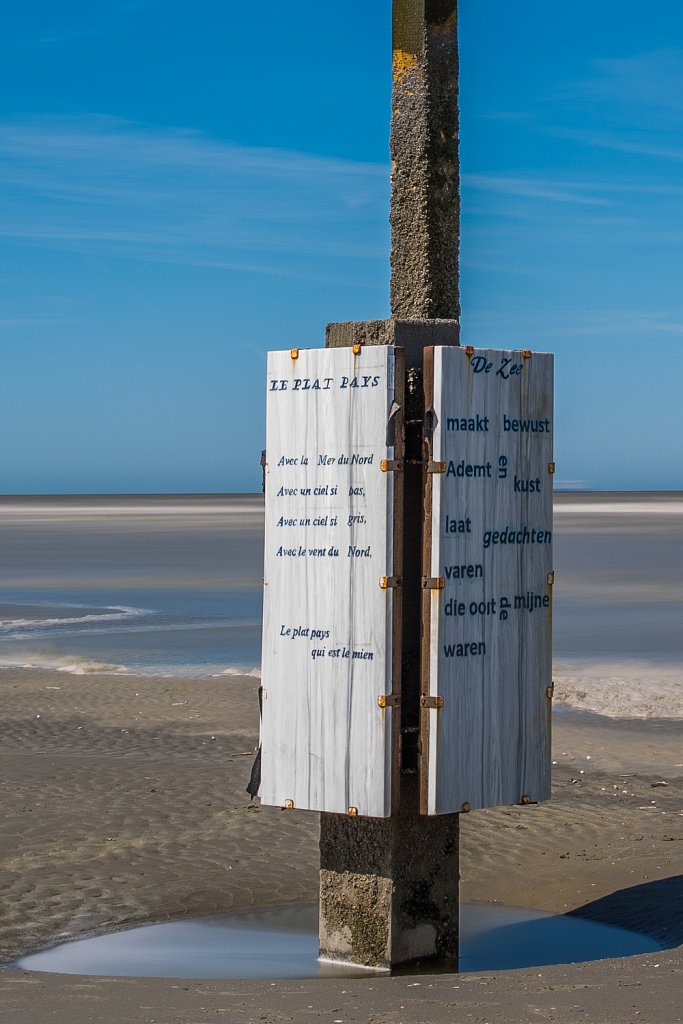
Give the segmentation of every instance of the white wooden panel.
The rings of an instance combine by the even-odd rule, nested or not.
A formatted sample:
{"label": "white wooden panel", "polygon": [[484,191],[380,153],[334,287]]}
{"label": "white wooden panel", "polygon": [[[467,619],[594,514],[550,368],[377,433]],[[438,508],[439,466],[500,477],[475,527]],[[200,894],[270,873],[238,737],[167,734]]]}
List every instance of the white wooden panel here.
{"label": "white wooden panel", "polygon": [[388,446],[388,423],[394,400],[394,350],[381,347],[361,349],[300,350],[295,360],[287,351],[268,355],[265,574],[262,679],[265,692],[262,723],[262,799],[265,804],[341,813],[355,807],[359,815],[388,816],[391,811],[392,710],[378,707],[378,697],[392,691],[392,590],[380,588],[381,577],[392,576],[393,495],[394,473],[381,471],[381,460],[394,458],[394,448]]}
{"label": "white wooden panel", "polygon": [[427,620],[429,664],[422,688],[432,697],[443,697],[443,707],[422,712],[428,751],[427,814],[456,812],[466,804],[476,808],[547,799],[550,794],[550,701],[546,693],[551,681],[552,523],[552,474],[553,356],[545,353],[525,357],[521,351],[449,348],[435,348],[427,363],[433,370],[433,460],[446,463],[446,473],[432,475],[431,577],[444,577],[444,590],[431,590]]}

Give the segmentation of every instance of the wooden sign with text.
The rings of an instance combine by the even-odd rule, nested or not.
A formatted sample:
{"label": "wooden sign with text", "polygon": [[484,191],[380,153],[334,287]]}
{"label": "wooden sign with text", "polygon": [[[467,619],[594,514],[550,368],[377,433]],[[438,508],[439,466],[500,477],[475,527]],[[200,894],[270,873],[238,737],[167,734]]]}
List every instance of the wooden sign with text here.
{"label": "wooden sign with text", "polygon": [[421,737],[421,813],[439,814],[492,806],[544,800],[550,797],[551,617],[552,602],[553,358],[550,354],[446,347],[425,350],[426,443],[429,460],[426,477]]}
{"label": "wooden sign with text", "polygon": [[265,804],[339,813],[383,817],[392,813],[392,779],[398,754],[400,646],[401,515],[401,488],[403,367],[401,350],[384,347],[269,352],[267,379],[267,464],[265,511],[265,572],[262,677],[263,686],[261,799]]}

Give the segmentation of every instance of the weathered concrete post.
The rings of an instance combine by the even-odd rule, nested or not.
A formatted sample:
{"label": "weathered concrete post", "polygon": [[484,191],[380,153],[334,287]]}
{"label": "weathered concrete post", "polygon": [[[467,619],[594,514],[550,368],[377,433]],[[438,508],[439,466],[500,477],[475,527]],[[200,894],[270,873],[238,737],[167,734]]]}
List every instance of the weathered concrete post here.
{"label": "weathered concrete post", "polygon": [[458,272],[459,206],[457,0],[393,0],[393,88],[391,133],[392,189],[391,209],[392,243],[391,316],[404,319],[458,319],[460,314]]}
{"label": "weathered concrete post", "polygon": [[387,967],[428,957],[458,956],[458,814],[427,817],[419,813],[419,763],[422,483],[422,355],[425,345],[459,345],[459,286],[458,277],[459,209],[457,0],[393,0],[392,189],[391,320],[328,324],[326,347],[360,345],[395,345],[404,349],[407,370],[405,424],[406,435],[403,519],[401,735],[401,764],[393,784],[399,791],[398,813],[387,819],[321,814],[320,941],[322,956]]}

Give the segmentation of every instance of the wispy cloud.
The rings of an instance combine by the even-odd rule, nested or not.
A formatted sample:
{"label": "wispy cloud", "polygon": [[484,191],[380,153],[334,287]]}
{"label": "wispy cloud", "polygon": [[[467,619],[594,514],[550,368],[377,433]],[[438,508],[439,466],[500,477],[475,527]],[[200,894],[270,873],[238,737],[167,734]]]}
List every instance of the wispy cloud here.
{"label": "wispy cloud", "polygon": [[505,195],[552,202],[596,206],[612,205],[612,200],[603,196],[588,195],[587,191],[598,191],[602,187],[596,184],[582,186],[576,182],[513,177],[501,175],[465,174],[462,180],[463,186],[475,190],[481,190]]}
{"label": "wispy cloud", "polygon": [[557,328],[555,332],[557,336],[596,336],[600,335],[629,336],[629,335],[650,337],[658,335],[683,336],[683,320],[680,315],[680,311],[675,312],[667,311],[610,310],[593,313],[582,312],[577,322],[564,328]]}
{"label": "wispy cloud", "polygon": [[548,93],[535,97],[533,110],[490,111],[483,119],[519,124],[521,128],[590,147],[666,161],[683,162],[683,147],[680,140],[683,134],[683,48],[672,47],[633,55],[594,59],[591,74],[558,85]]}
{"label": "wispy cloud", "polygon": [[558,95],[565,101],[583,99],[603,107],[608,106],[613,114],[622,112],[627,116],[629,124],[636,124],[651,129],[661,122],[664,127],[671,127],[671,117],[683,118],[683,48],[668,48],[625,57],[597,59],[594,63],[594,74],[585,79],[571,83]]}
{"label": "wispy cloud", "polygon": [[[552,310],[541,308],[529,308],[524,311],[524,327],[529,336],[541,336],[548,340],[553,339],[604,337],[637,338],[672,337],[683,336],[683,319],[680,310],[604,309],[587,309],[563,308],[554,305]],[[469,318],[473,329],[485,330],[499,329],[502,325],[509,329],[510,315],[506,311],[480,310]]]}
{"label": "wispy cloud", "polygon": [[596,59],[593,63],[593,72],[585,78],[568,82],[538,103],[543,113],[535,122],[536,127],[547,134],[591,147],[664,161],[683,162],[683,148],[680,141],[683,130],[683,48],[668,48],[634,55]]}
{"label": "wispy cloud", "polygon": [[555,137],[575,141],[587,146],[653,158],[662,160],[679,162],[683,161],[683,146],[671,143],[677,140],[658,137],[656,133],[634,131],[622,132],[585,128],[563,128],[553,127],[547,131]]}
{"label": "wispy cloud", "polygon": [[227,144],[190,131],[153,129],[109,118],[34,120],[0,125],[0,201],[5,207],[0,235],[22,243],[112,252],[141,259],[255,269],[270,273],[260,256],[289,257],[288,273],[299,273],[295,259],[313,255],[358,258],[385,258],[383,246],[388,199],[388,169],[382,165],[358,163],[290,151]]}
{"label": "wispy cloud", "polygon": [[61,47],[84,40],[98,38],[119,30],[126,25],[129,19],[158,4],[160,0],[98,0],[97,4],[93,5],[90,17],[69,21],[61,4],[56,4],[53,11],[54,21],[50,27],[50,11],[46,12],[42,20],[44,27],[40,32],[28,28],[22,33],[9,34],[5,32],[0,47],[0,51],[8,55],[15,55],[27,52]]}

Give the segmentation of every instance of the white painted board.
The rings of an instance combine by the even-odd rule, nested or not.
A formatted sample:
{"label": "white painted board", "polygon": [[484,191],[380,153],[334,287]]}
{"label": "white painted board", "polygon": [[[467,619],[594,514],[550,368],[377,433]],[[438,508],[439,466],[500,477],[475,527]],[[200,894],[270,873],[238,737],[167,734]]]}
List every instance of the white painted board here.
{"label": "white painted board", "polygon": [[268,354],[265,528],[264,618],[262,658],[262,803],[346,814],[351,807],[360,815],[382,817],[391,814],[392,708],[380,709],[377,698],[392,691],[392,588],[382,589],[381,578],[393,576],[394,473],[382,471],[381,462],[395,457],[390,419],[394,408],[396,353],[390,347],[365,348],[354,354],[352,348],[299,350],[296,359],[288,351]]}
{"label": "white painted board", "polygon": [[426,556],[431,577],[444,579],[443,589],[426,590],[426,663],[423,667],[423,695],[443,699],[443,706],[423,709],[423,812],[434,814],[539,800],[550,797],[550,709],[552,588],[553,358],[551,354],[446,347],[429,350],[425,388],[433,409],[432,459],[445,465],[445,472],[429,474]]}

